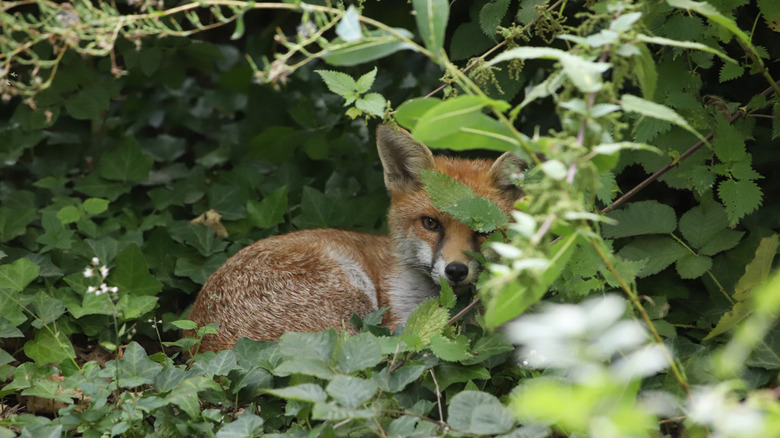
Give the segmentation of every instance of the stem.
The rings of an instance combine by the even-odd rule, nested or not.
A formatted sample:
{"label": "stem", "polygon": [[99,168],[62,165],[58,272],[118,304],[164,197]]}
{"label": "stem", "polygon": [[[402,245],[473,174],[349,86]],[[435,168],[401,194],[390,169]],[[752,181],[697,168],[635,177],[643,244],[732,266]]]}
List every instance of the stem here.
{"label": "stem", "polygon": [[671,371],[688,397],[692,396],[686,379],[681,372],[668,349],[660,336],[638,297],[630,287],[624,281],[598,243],[595,238],[589,238],[590,242],[597,252],[611,274],[615,276],[621,289],[625,292],[629,299],[640,314],[648,327],[655,341],[661,348],[669,364]]}
{"label": "stem", "polygon": [[478,304],[480,303],[480,299],[481,298],[477,297],[463,309],[450,319],[447,323],[448,326],[453,324],[462,317],[474,308]]}

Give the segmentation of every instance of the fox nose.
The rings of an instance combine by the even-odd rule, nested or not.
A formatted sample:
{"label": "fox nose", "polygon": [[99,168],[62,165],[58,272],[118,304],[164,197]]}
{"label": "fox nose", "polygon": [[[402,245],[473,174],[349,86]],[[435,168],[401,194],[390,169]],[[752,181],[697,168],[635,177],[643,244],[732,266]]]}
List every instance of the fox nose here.
{"label": "fox nose", "polygon": [[455,283],[459,282],[463,280],[467,277],[469,269],[467,265],[463,263],[457,262],[450,262],[445,268],[445,273],[447,277],[451,282]]}

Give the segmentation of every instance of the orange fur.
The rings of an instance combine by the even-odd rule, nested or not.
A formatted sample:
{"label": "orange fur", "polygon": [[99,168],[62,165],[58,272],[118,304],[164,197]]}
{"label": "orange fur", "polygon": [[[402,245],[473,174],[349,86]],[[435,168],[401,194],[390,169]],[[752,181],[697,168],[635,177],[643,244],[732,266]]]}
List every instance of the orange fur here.
{"label": "orange fur", "polygon": [[[435,208],[418,179],[419,169],[436,169],[469,186],[479,195],[495,201],[504,211],[509,211],[521,192],[510,181],[507,173],[523,165],[515,157],[506,154],[494,162],[486,160],[465,160],[433,156],[426,147],[412,140],[408,133],[383,125],[377,129],[377,144],[384,167],[385,181],[391,196],[391,206],[388,215],[390,236],[379,236],[332,229],[305,230],[261,240],[241,250],[210,276],[197,297],[190,316],[199,326],[213,322],[219,322],[218,334],[204,337],[200,351],[230,348],[240,336],[275,341],[285,332],[315,332],[331,327],[355,331],[348,321],[354,313],[363,316],[379,308],[390,307],[384,316],[383,325],[393,328],[403,325],[413,309],[425,299],[438,295],[440,277],[444,277],[458,290],[467,289],[476,278],[478,266],[463,250],[478,251],[483,239],[468,227]],[[441,227],[431,231],[424,218],[432,219]]]}

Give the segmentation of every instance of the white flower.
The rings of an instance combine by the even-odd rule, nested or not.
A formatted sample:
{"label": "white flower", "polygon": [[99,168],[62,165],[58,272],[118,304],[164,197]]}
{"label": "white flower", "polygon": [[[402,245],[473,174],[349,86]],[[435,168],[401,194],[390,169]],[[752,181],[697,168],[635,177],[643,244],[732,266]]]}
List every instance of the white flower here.
{"label": "white flower", "polygon": [[89,293],[95,293],[97,289],[93,286],[89,286],[86,292]]}
{"label": "white flower", "polygon": [[103,277],[107,277],[109,273],[109,268],[105,265],[100,268],[100,272]]}
{"label": "white flower", "polygon": [[95,257],[94,256],[91,260],[91,264],[94,266],[97,266],[100,262],[99,258]]}
{"label": "white flower", "polygon": [[86,267],[83,273],[84,277],[89,278],[93,277],[94,273],[93,269],[88,267],[87,269]]}

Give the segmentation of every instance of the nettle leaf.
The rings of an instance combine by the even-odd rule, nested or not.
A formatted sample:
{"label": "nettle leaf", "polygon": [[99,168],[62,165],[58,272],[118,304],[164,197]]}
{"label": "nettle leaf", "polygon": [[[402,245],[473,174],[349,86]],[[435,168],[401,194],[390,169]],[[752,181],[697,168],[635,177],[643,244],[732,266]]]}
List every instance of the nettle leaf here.
{"label": "nettle leaf", "polygon": [[361,76],[356,82],[356,88],[357,92],[362,93],[367,93],[371,88],[375,80],[378,69],[376,66],[373,70]]}
{"label": "nettle leaf", "polygon": [[479,22],[482,32],[495,41],[497,41],[497,28],[508,11],[509,5],[511,0],[493,0],[483,6],[479,13]]}
{"label": "nettle leaf", "polygon": [[749,160],[745,147],[746,136],[727,120],[718,116],[717,124],[712,142],[712,145],[719,160],[725,163],[729,163]]}
{"label": "nettle leaf", "polygon": [[330,91],[343,97],[346,99],[345,106],[353,103],[358,96],[357,89],[357,82],[349,75],[341,72],[322,70],[316,70],[315,72],[319,74]]}
{"label": "nettle leaf", "polygon": [[725,207],[730,226],[736,225],[741,218],[755,210],[762,205],[763,193],[756,183],[750,180],[724,180],[718,186],[718,194]]}
{"label": "nettle leaf", "polygon": [[514,425],[514,419],[509,409],[502,405],[498,398],[486,392],[465,390],[460,392],[453,397],[448,408],[447,422],[452,428],[462,432],[479,435],[493,435],[505,433],[512,429]]}
{"label": "nettle leaf", "polygon": [[418,306],[409,317],[403,333],[401,336],[405,343],[418,351],[426,347],[434,336],[441,334],[446,326],[449,319],[449,314],[447,310],[441,307],[438,299],[428,299]]}
{"label": "nettle leaf", "polygon": [[448,0],[413,0],[412,2],[415,12],[415,18],[419,32],[427,49],[433,52],[434,56],[439,57],[443,56],[443,48],[445,31],[449,17],[449,4]]}
{"label": "nettle leaf", "polygon": [[386,100],[381,94],[375,93],[369,93],[356,101],[355,106],[359,109],[369,114],[382,117],[386,107]]}
{"label": "nettle leaf", "polygon": [[494,202],[484,198],[478,197],[472,189],[464,184],[454,180],[442,172],[423,169],[420,173],[420,179],[423,183],[425,189],[429,194],[434,204],[437,208],[450,214],[457,220],[480,232],[490,232],[503,227],[509,223],[509,216]]}
{"label": "nettle leaf", "polygon": [[740,29],[734,20],[721,14],[715,7],[703,1],[699,2],[688,0],[667,0],[668,4],[674,7],[689,10],[693,10],[724,27],[740,39],[742,43],[754,50],[756,49],[752,44],[750,36]]}
{"label": "nettle leaf", "polygon": [[726,213],[723,207],[713,202],[709,202],[695,207],[686,212],[680,219],[680,231],[689,244],[695,248],[701,248],[706,245],[711,241],[712,237],[728,226],[728,221]]}
{"label": "nettle leaf", "polygon": [[683,246],[672,238],[667,236],[656,236],[654,237],[641,237],[634,240],[619,251],[618,255],[623,258],[635,261],[646,261],[643,267],[638,271],[637,276],[641,278],[658,273],[689,253]]}
{"label": "nettle leaf", "polygon": [[741,77],[744,73],[745,69],[741,65],[733,63],[724,63],[719,73],[719,82],[721,83]]}
{"label": "nettle leaf", "polygon": [[288,332],[281,336],[279,343],[279,348],[282,353],[287,356],[297,358],[309,358],[320,359],[326,361],[330,361],[337,338],[336,332],[332,328],[325,331],[316,333],[302,333]]}
{"label": "nettle leaf", "polygon": [[391,372],[389,367],[383,368],[379,373],[374,376],[374,383],[385,392],[393,393],[397,393],[401,391],[408,385],[418,379],[426,369],[425,365],[415,364],[407,364]]}
{"label": "nettle leaf", "polygon": [[335,358],[339,369],[346,373],[350,373],[372,367],[380,362],[384,357],[379,344],[375,337],[369,333],[361,333],[344,340],[339,346],[335,354]]}
{"label": "nettle leaf", "polygon": [[625,111],[631,112],[635,112],[641,115],[673,123],[693,134],[699,139],[706,142],[704,138],[699,132],[689,125],[687,121],[673,110],[666,106],[628,94],[624,94],[621,98],[621,105]]}
{"label": "nettle leaf", "polygon": [[776,32],[780,32],[780,3],[773,0],[758,0],[757,4],[766,23],[769,28]]}
{"label": "nettle leaf", "polygon": [[677,221],[675,212],[673,208],[655,201],[642,201],[631,203],[621,209],[612,211],[606,216],[618,222],[614,225],[606,224],[602,227],[602,233],[605,238],[617,238],[650,234],[668,234],[673,232],[677,227]]}
{"label": "nettle leaf", "polygon": [[462,335],[460,335],[454,339],[451,339],[441,335],[437,335],[431,338],[431,350],[435,355],[443,360],[451,362],[461,361],[469,359],[472,355],[470,352],[470,343],[468,338]]}

